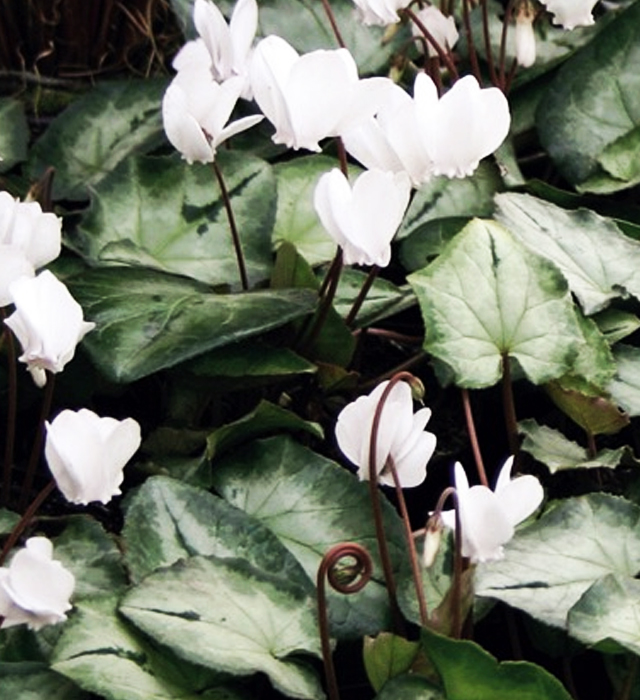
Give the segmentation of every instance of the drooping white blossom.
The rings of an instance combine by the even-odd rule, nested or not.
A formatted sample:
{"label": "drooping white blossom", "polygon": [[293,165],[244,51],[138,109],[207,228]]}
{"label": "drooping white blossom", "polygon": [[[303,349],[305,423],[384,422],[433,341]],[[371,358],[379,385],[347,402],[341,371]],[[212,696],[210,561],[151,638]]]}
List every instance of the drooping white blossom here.
{"label": "drooping white blossom", "polygon": [[[393,487],[394,483],[388,464],[392,459],[401,487],[414,487],[423,482],[426,476],[427,464],[435,450],[436,436],[424,430],[431,416],[431,409],[423,408],[414,413],[411,389],[407,382],[400,381],[393,386],[382,409],[376,446],[376,465],[379,483]],[[358,475],[361,480],[368,480],[371,431],[377,407],[383,393],[389,382],[385,380],[368,395],[360,397],[346,406],[339,414],[336,426],[336,439],[341,450],[352,463],[358,466]]]}
{"label": "drooping white blossom", "polygon": [[[429,32],[432,37],[445,52],[449,49],[453,49],[459,38],[459,34],[456,27],[454,16],[446,16],[436,7],[432,5],[429,5],[416,12],[416,16]],[[423,37],[424,41],[420,40],[418,43],[421,48],[426,47],[428,57],[434,57],[438,55],[437,51],[432,45],[424,36],[418,24],[412,23],[412,35],[417,38]]]}
{"label": "drooping white blossom", "polygon": [[178,73],[165,92],[162,103],[163,125],[168,139],[188,163],[197,162],[207,163],[214,161],[218,146],[231,137],[255,125],[263,119],[263,115],[252,115],[227,123],[239,97],[243,86],[243,80],[239,77],[231,78],[220,84],[212,80],[205,71],[197,68],[188,68]]}
{"label": "drooping white blossom", "polygon": [[405,170],[417,188],[435,175],[444,175],[451,178],[471,175],[477,167],[481,159],[496,150],[508,134],[510,117],[507,99],[499,89],[493,87],[482,90],[473,76],[467,76],[457,81],[449,91],[439,98],[435,84],[425,73],[419,73],[415,78],[413,99],[396,86],[374,118],[345,133],[343,138],[347,151],[366,167],[398,172]]}
{"label": "drooping white blossom", "polygon": [[592,11],[598,0],[540,0],[546,7],[549,12],[553,14],[552,20],[554,24],[560,25],[565,29],[570,30],[580,26],[588,26],[594,24],[594,20]]}
{"label": "drooping white blossom", "polygon": [[86,333],[95,327],[94,323],[84,321],[82,308],[73,298],[65,285],[46,269],[35,278],[23,277],[10,284],[9,291],[16,308],[14,312],[5,322],[11,329],[21,344],[23,353],[18,359],[25,363],[36,384],[41,387],[46,383],[46,370],[55,373],[62,371],[67,362],[73,358],[76,347]]}
{"label": "drooping white blossom", "polygon": [[46,625],[59,623],[67,619],[66,614],[72,607],[69,601],[75,586],[75,577],[58,561],[53,559],[53,545],[46,537],[32,537],[26,541],[24,548],[15,553],[8,566],[0,568],[0,615],[4,618],[2,628],[25,624],[36,631]]}
{"label": "drooping white blossom", "polygon": [[413,0],[353,0],[357,10],[357,16],[365,25],[370,26],[374,25],[381,26],[386,26],[399,22],[398,10],[406,8]]}
{"label": "drooping white blossom", "polygon": [[50,423],[46,423],[45,457],[58,487],[69,502],[86,505],[97,500],[105,504],[121,492],[119,488],[123,480],[123,468],[141,444],[140,425],[132,417],[119,421],[110,417],[101,417],[86,408],[78,411],[64,410]]}
{"label": "drooping white blossom", "polygon": [[195,0],[193,11],[194,25],[199,35],[198,39],[186,43],[178,53],[173,62],[174,68],[179,72],[197,67],[207,70],[213,80],[220,83],[237,76],[243,79],[240,96],[247,99],[252,97],[249,84],[248,73],[253,41],[256,32],[258,20],[258,8],[256,0],[238,0],[235,6],[228,24],[217,6],[208,0]]}
{"label": "drooping white blossom", "polygon": [[[514,536],[515,526],[535,512],[543,500],[544,492],[538,479],[531,475],[524,475],[511,479],[511,472],[514,457],[510,457],[500,470],[494,491],[485,486],[477,485],[470,487],[465,471],[460,463],[455,463],[455,485],[458,503],[462,534],[462,555],[469,558],[473,563],[495,561],[504,557],[503,547]],[[441,514],[445,525],[453,529],[455,525],[455,514],[452,509]]]}
{"label": "drooping white blossom", "polygon": [[343,173],[338,169],[334,169],[319,178],[314,195],[314,206],[325,229],[342,249],[344,264],[351,264],[387,266],[390,262],[391,248],[390,244],[402,221],[409,202],[411,183],[405,173],[394,173],[377,170],[365,171],[356,179],[352,188]]}
{"label": "drooping white blossom", "polygon": [[284,39],[271,35],[259,42],[255,49],[250,69],[251,83],[255,99],[262,112],[277,129],[272,141],[290,148],[320,151],[319,141],[327,137],[341,136],[345,131],[358,125],[377,111],[393,83],[387,78],[359,79],[355,61],[347,49],[313,51],[301,56]]}

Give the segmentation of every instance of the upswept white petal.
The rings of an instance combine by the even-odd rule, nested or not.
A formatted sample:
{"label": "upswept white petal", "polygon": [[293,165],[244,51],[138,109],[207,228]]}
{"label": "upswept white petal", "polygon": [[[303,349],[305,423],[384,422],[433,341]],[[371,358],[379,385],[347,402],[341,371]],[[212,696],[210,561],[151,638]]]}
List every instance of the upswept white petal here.
{"label": "upswept white petal", "polygon": [[[392,472],[387,468],[389,457],[393,460],[402,488],[420,485],[426,476],[426,467],[435,447],[435,436],[423,431],[431,412],[419,412],[414,417],[411,389],[404,381],[393,385],[382,409],[376,445],[376,467],[380,484],[394,486]],[[376,387],[369,395],[360,397],[345,407],[338,416],[336,427],[336,439],[341,450],[350,461],[358,466],[358,475],[361,480],[368,480],[371,431],[378,404],[389,382],[385,381]]]}
{"label": "upswept white petal", "polygon": [[473,173],[482,158],[490,154],[499,147],[508,134],[510,123],[510,115],[507,99],[498,88],[481,89],[474,76],[466,76],[456,82],[452,88],[439,100],[437,109],[432,112],[429,122],[429,127],[424,133],[428,149],[434,162],[434,173],[450,177],[464,177]]}
{"label": "upswept white petal", "polygon": [[254,52],[250,70],[250,82],[255,100],[263,113],[276,129],[273,139],[274,143],[281,143],[289,147],[294,147],[295,137],[291,120],[285,97],[285,90],[292,67],[299,57],[296,51],[284,40],[274,35],[267,37],[258,43]]}
{"label": "upswept white petal", "polygon": [[194,116],[190,113],[187,95],[179,84],[171,83],[165,92],[162,103],[162,112],[164,129],[167,137],[170,142],[188,163],[199,162],[205,163],[213,161],[213,152],[207,139],[200,125]]}
{"label": "upswept white petal", "polygon": [[[433,38],[444,51],[453,48],[459,39],[459,34],[455,24],[455,20],[453,16],[445,16],[438,8],[433,5],[429,5],[416,12],[417,17],[427,29]],[[434,57],[438,55],[436,50],[429,41],[424,41],[420,40],[419,47],[424,50],[425,45],[428,57]],[[414,37],[422,37],[423,35],[419,27],[414,23],[412,23],[412,33]]]}
{"label": "upswept white petal", "polygon": [[54,624],[65,620],[67,611],[72,607],[69,601],[75,586],[75,577],[58,561],[53,559],[53,547],[48,539],[41,537],[34,537],[27,540],[24,547],[14,555],[9,566],[0,569],[0,614],[5,618],[2,627],[8,627],[25,623],[35,631],[48,624]]}
{"label": "upswept white petal", "polygon": [[[536,477],[529,475],[521,476],[511,479],[511,470],[514,458],[509,458],[500,470],[494,492],[484,486],[469,487],[467,476],[461,464],[456,462],[454,475],[462,532],[462,554],[475,563],[497,560],[503,558],[503,547],[513,537],[515,526],[535,512],[543,499],[543,488]],[[441,513],[444,524],[451,529],[455,529],[455,513],[453,509]]]}
{"label": "upswept white petal", "polygon": [[502,509],[495,494],[484,486],[472,486],[459,501],[462,533],[462,555],[469,558],[474,563],[493,561],[504,557],[503,546],[513,537],[514,529],[512,524]]}
{"label": "upswept white petal", "polygon": [[185,71],[201,70],[207,73],[211,74],[211,57],[207,48],[202,38],[189,41],[183,45],[174,58],[172,62],[172,66],[179,74]]}
{"label": "upswept white petal", "polygon": [[542,4],[546,6],[547,10],[553,14],[553,23],[560,25],[565,29],[570,30],[580,26],[589,26],[595,23],[592,12],[597,0],[541,0]]}
{"label": "upswept white petal", "polygon": [[76,412],[68,410],[63,411],[50,423],[46,423],[45,457],[58,487],[68,501],[85,505],[96,500],[106,504],[112,497],[121,493],[119,487],[123,479],[123,469],[140,445],[140,426],[132,417],[121,421],[108,417],[100,417],[86,408]]}
{"label": "upswept white petal", "polygon": [[46,270],[34,278],[23,277],[11,284],[9,290],[16,308],[14,312],[5,322],[18,338],[23,350],[19,360],[26,363],[39,386],[46,369],[54,373],[61,372],[67,362],[73,358],[76,346],[87,333],[95,327],[94,323],[84,322],[82,308],[73,298],[64,284],[57,279],[50,271]]}
{"label": "upswept white petal", "polygon": [[399,157],[391,146],[385,133],[381,128],[377,119],[371,117],[359,126],[345,132],[342,137],[345,148],[349,154],[367,168],[372,169],[379,169],[392,172],[399,172],[403,169],[403,165]]}
{"label": "upswept white petal", "polygon": [[42,211],[40,204],[36,202],[21,202],[13,197],[7,192],[2,191],[0,195],[0,245],[10,245],[22,250],[30,264],[36,269],[45,265],[58,257],[61,250],[61,219],[52,213]]}
{"label": "upswept white petal", "polygon": [[399,21],[398,10],[406,8],[412,0],[353,0],[356,6],[359,19],[366,25],[371,26],[371,25],[384,26],[397,23]]}
{"label": "upswept white petal", "polygon": [[362,173],[351,188],[345,176],[339,170],[335,169],[320,178],[314,197],[314,205],[321,220],[330,235],[343,249],[344,264],[356,264],[386,266],[390,260],[390,243],[400,225],[409,202],[411,184],[405,173],[396,174],[377,170],[369,170]]}
{"label": "upswept white petal", "polygon": [[234,54],[234,68],[238,74],[246,73],[251,54],[253,41],[258,27],[258,6],[256,0],[238,0],[233,10],[229,25]]}
{"label": "upswept white petal", "polygon": [[215,81],[224,81],[232,75],[233,61],[233,47],[229,28],[224,17],[216,5],[208,0],[195,0],[193,8],[193,17],[195,28],[202,39],[211,58],[211,70]]}

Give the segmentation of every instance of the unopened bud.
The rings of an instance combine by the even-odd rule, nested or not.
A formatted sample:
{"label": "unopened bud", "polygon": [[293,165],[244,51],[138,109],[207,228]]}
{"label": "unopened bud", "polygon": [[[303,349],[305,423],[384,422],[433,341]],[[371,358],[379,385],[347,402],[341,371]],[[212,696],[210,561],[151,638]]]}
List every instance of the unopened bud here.
{"label": "unopened bud", "polygon": [[533,24],[535,13],[533,9],[526,0],[520,4],[516,17],[515,36],[516,58],[518,65],[524,67],[529,67],[535,63],[536,57],[536,42]]}
{"label": "unopened bud", "polygon": [[413,400],[422,403],[426,392],[424,385],[421,380],[413,375],[411,375],[411,378],[407,378],[406,382],[410,385]]}
{"label": "unopened bud", "polygon": [[423,566],[428,569],[434,562],[440,546],[442,532],[444,528],[444,524],[438,512],[429,518],[426,527],[423,552]]}

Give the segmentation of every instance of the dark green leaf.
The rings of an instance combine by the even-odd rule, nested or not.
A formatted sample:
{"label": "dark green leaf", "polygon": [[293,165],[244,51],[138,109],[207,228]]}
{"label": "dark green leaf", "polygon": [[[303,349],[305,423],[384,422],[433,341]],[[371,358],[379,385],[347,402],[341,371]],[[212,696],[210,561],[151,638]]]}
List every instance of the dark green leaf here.
{"label": "dark green leaf", "polygon": [[307,290],[260,291],[242,294],[216,294],[204,285],[185,279],[143,269],[125,268],[113,268],[90,271],[67,281],[72,293],[83,307],[86,317],[98,326],[84,338],[84,346],[103,373],[115,381],[129,382],[226,344],[232,343],[282,325],[314,310],[317,295]]}
{"label": "dark green leaf", "polygon": [[27,148],[29,137],[29,132],[23,105],[19,102],[11,98],[0,98],[0,123],[3,127],[0,131],[0,173],[11,169],[15,165],[25,160],[27,156]]}
{"label": "dark green leaf", "polygon": [[163,138],[160,106],[163,93],[168,83],[167,79],[150,79],[106,82],[100,83],[88,93],[79,98],[56,118],[33,147],[28,165],[31,178],[36,179],[51,165],[56,171],[53,186],[53,198],[77,200],[88,198],[88,189],[114,170],[115,166],[132,153],[146,151],[162,142]]}
{"label": "dark green leaf", "polygon": [[[139,156],[127,159],[104,178],[92,191],[91,207],[69,242],[93,265],[139,265],[190,277],[208,284],[240,288],[239,272],[228,221],[218,185],[210,166],[199,164],[189,165],[176,156],[159,158]],[[271,262],[270,232],[274,223],[276,197],[275,182],[270,166],[264,161],[247,154],[224,151],[217,156],[217,162],[225,180],[241,242],[248,277],[251,285],[268,278]]]}

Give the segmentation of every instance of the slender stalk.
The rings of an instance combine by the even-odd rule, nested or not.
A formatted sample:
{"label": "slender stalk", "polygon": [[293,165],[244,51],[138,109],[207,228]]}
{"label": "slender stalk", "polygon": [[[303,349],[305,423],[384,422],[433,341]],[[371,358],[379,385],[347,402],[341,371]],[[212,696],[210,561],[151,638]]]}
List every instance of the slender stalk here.
{"label": "slender stalk", "polygon": [[478,476],[481,484],[488,487],[489,485],[480,449],[471,406],[469,392],[467,388],[462,388],[461,392],[466,422],[468,434],[470,439]]}
{"label": "slender stalk", "polygon": [[597,447],[595,437],[592,432],[587,430],[586,432],[588,444],[588,454],[590,459],[594,459],[597,454]]}
{"label": "slender stalk", "polygon": [[[325,584],[327,579],[334,589],[342,593],[347,594],[358,592],[371,580],[373,565],[371,558],[366,549],[355,543],[342,543],[332,547],[324,556],[317,571],[317,589],[318,623],[328,693],[330,700],[336,700],[340,698],[335,670],[331,650],[328,615],[328,610]],[[356,576],[353,580],[346,582],[340,579],[335,567],[339,560],[350,556],[356,560]]]}
{"label": "slender stalk", "polygon": [[343,39],[337,24],[334,13],[328,0],[322,0],[322,4],[338,44],[342,48],[346,48],[346,45]]}
{"label": "slender stalk", "polygon": [[418,602],[421,625],[426,628],[429,620],[427,604],[424,593],[423,582],[420,563],[419,563],[409,516],[403,492],[393,460],[389,457],[387,465],[391,472],[393,477],[398,503],[403,524],[407,543],[409,551],[409,557],[416,594]]}
{"label": "slender stalk", "polygon": [[52,479],[37,496],[27,509],[19,521],[10,534],[4,545],[0,554],[0,567],[3,564],[10,551],[14,546],[24,531],[29,525],[35,514],[42,504],[54,489],[56,484]]}
{"label": "slender stalk", "polygon": [[490,78],[493,85],[498,85],[498,79],[494,65],[493,54],[490,37],[489,28],[488,5],[487,0],[480,0],[480,3],[482,12],[483,36]]}
{"label": "slender stalk", "polygon": [[378,485],[377,443],[381,420],[384,406],[393,388],[398,382],[406,380],[410,381],[415,378],[409,372],[399,372],[392,377],[383,391],[376,407],[372,423],[369,446],[369,487],[377,542],[389,598],[391,610],[397,630],[402,630],[404,625],[397,601],[397,593],[382,515]]}
{"label": "slender stalk", "polygon": [[348,180],[348,166],[347,153],[345,148],[343,139],[339,135],[336,139],[336,144],[338,152],[340,167],[342,173]]}
{"label": "slender stalk", "polygon": [[[15,442],[17,407],[17,367],[15,345],[13,335],[9,328],[3,324],[3,331],[7,352],[8,368],[7,366],[8,376],[7,419],[6,423],[5,444],[3,471],[2,501],[5,506],[9,504],[10,498]],[[3,307],[0,314],[3,321],[6,317],[6,312]]]}
{"label": "slender stalk", "polygon": [[504,14],[501,36],[499,59],[499,73],[497,86],[501,88],[505,93],[507,84],[506,71],[506,55],[507,33],[513,11],[513,0],[509,0]]}
{"label": "slender stalk", "polygon": [[516,459],[519,452],[519,443],[518,436],[517,419],[514,400],[509,357],[507,353],[502,354],[502,365],[503,373],[502,384],[503,404],[508,441],[510,452]]}
{"label": "slender stalk", "polygon": [[356,329],[353,334],[356,336],[366,331],[367,335],[378,336],[400,344],[413,345],[421,345],[423,340],[422,336],[411,336],[387,329],[386,329],[372,327],[364,329]]}
{"label": "slender stalk", "polygon": [[34,477],[40,460],[41,451],[45,433],[45,423],[50,411],[55,383],[55,375],[47,370],[47,380],[45,386],[38,427],[33,443],[30,458],[22,485],[21,489],[19,507],[21,511],[25,507],[33,486]]}
{"label": "slender stalk", "polygon": [[417,26],[425,38],[438,54],[438,57],[446,67],[454,80],[458,79],[458,73],[454,63],[449,52],[444,51],[440,45],[417,15],[409,8],[405,8],[402,12]]}
{"label": "slender stalk", "polygon": [[321,289],[324,293],[320,300],[318,309],[311,321],[311,326],[306,328],[302,333],[301,338],[298,343],[299,351],[303,354],[309,350],[318,337],[323,327],[333,302],[342,270],[342,251],[339,247],[336,255],[322,285]]}
{"label": "slender stalk", "polygon": [[213,168],[220,190],[230,229],[238,267],[242,288],[245,292],[249,289],[249,285],[245,262],[240,239],[228,192],[220,169],[215,159],[212,164]]}
{"label": "slender stalk", "polygon": [[396,374],[408,371],[412,367],[419,364],[424,361],[426,354],[423,350],[404,362],[398,365],[382,375],[378,375],[375,379],[362,384],[361,387],[363,390],[375,386],[384,380],[391,378]]}
{"label": "slender stalk", "polygon": [[351,327],[355,321],[356,317],[366,298],[368,293],[373,285],[379,271],[379,267],[377,265],[373,265],[370,269],[368,275],[359,292],[345,320],[347,326]]}
{"label": "slender stalk", "polygon": [[467,38],[468,48],[472,71],[479,84],[482,84],[482,79],[476,50],[471,27],[469,12],[469,0],[462,0],[463,14],[463,21]]}

